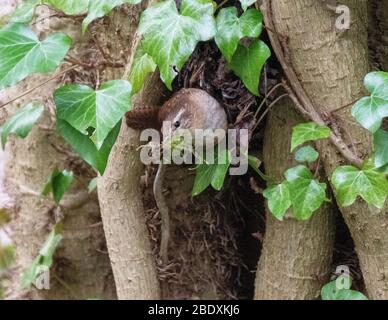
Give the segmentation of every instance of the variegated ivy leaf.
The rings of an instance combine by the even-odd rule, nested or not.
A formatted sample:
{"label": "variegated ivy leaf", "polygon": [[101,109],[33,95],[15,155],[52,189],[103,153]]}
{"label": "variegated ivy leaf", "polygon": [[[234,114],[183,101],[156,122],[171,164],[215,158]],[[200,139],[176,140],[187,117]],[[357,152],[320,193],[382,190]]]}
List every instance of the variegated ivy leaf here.
{"label": "variegated ivy leaf", "polygon": [[361,170],[353,166],[343,166],[336,169],[333,174],[331,179],[336,193],[336,198],[343,207],[349,206],[353,204],[359,196],[369,204],[373,205],[380,209],[384,207],[385,202],[388,195],[388,181],[383,172],[381,172],[375,168],[373,161],[370,160],[366,162]]}
{"label": "variegated ivy leaf", "polygon": [[0,129],[1,133],[1,144],[3,149],[10,134],[15,134],[21,138],[25,138],[29,134],[32,129],[34,125],[41,115],[43,111],[43,104],[38,104],[30,103],[21,109],[6,121]]}
{"label": "variegated ivy leaf", "polygon": [[25,288],[29,286],[34,283],[38,276],[45,272],[49,270],[53,263],[53,257],[57,248],[63,237],[62,234],[62,224],[58,222],[48,236],[39,253],[27,270],[24,273],[22,279],[22,287]]}
{"label": "variegated ivy leaf", "polygon": [[88,13],[87,17],[84,20],[82,24],[82,29],[84,33],[92,21],[98,18],[100,18],[106,15],[116,7],[125,4],[137,4],[141,2],[143,0],[89,0],[89,4]]}
{"label": "variegated ivy leaf", "polygon": [[326,184],[315,180],[313,175],[309,169],[305,166],[301,165],[290,169],[285,172],[285,176],[288,183],[290,194],[294,217],[299,220],[306,220],[310,218],[316,210],[318,210],[326,199]]}
{"label": "variegated ivy leaf", "polygon": [[150,55],[148,55],[141,47],[137,50],[131,70],[129,80],[132,86],[132,94],[134,94],[141,90],[146,79],[149,73],[154,72],[157,66]]}
{"label": "variegated ivy leaf", "polygon": [[288,182],[286,181],[277,185],[268,187],[264,192],[263,195],[268,201],[268,207],[270,211],[277,219],[282,221],[286,212],[290,207],[292,205],[291,200]]}
{"label": "variegated ivy leaf", "polygon": [[384,117],[388,117],[388,72],[372,72],[367,75],[364,80],[365,88],[372,94],[368,97],[365,97],[359,100],[352,108],[352,114],[360,124],[371,132],[374,133],[380,128]]}
{"label": "variegated ivy leaf", "polygon": [[131,106],[131,86],[129,82],[122,80],[114,80],[102,84],[99,90],[96,91],[85,85],[72,84],[63,86],[54,92],[54,97],[57,109],[57,118],[65,121],[80,132],[85,135],[89,134],[91,129],[95,129],[95,146],[100,149],[108,135],[121,119],[126,112],[130,110]]}
{"label": "variegated ivy leaf", "polygon": [[296,148],[306,142],[310,141],[314,141],[330,137],[331,131],[327,126],[320,126],[313,122],[304,123],[294,126],[292,132],[291,149],[291,153]]}
{"label": "variegated ivy leaf", "polygon": [[257,1],[255,0],[239,0],[244,11],[250,6],[254,4]]}
{"label": "variegated ivy leaf", "polygon": [[375,162],[375,166],[378,168],[385,166],[388,162],[388,132],[381,129],[374,134],[374,140]]}
{"label": "variegated ivy leaf", "polygon": [[54,71],[64,58],[68,51],[71,45],[71,38],[62,33],[53,34],[42,41],[39,40],[33,31],[23,24],[15,23],[6,26],[0,30],[0,89],[13,85],[24,79],[29,75],[35,73],[45,73]]}
{"label": "variegated ivy leaf", "polygon": [[217,28],[217,32],[215,36],[215,41],[227,62],[231,62],[233,56],[238,46],[240,40],[244,37],[258,37],[262,31],[263,16],[257,9],[251,9],[245,12],[239,18],[237,15],[237,8],[233,7],[229,7],[227,8],[221,9],[216,19]]}
{"label": "variegated ivy leaf", "polygon": [[174,0],[168,0],[160,2],[147,9],[142,13],[139,26],[139,32],[143,35],[142,46],[145,52],[151,56],[159,68],[161,78],[167,87],[171,90],[172,86],[172,82],[181,68],[191,55],[199,41],[205,41],[210,39],[214,36],[216,28],[213,16],[214,8],[213,4],[211,0],[182,0],[179,13]]}
{"label": "variegated ivy leaf", "polygon": [[244,84],[251,93],[258,96],[259,94],[259,83],[262,70],[266,62],[271,55],[271,52],[269,48],[263,41],[259,40],[253,40],[248,47],[239,44],[235,53],[229,66],[234,72],[237,75],[241,78]]}

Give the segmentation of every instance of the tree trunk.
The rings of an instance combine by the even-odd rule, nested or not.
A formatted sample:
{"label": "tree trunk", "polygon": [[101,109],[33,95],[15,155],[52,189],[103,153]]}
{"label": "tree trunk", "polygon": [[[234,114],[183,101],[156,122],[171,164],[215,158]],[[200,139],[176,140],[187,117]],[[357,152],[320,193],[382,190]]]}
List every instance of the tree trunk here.
{"label": "tree trunk", "polygon": [[[278,221],[267,209],[266,231],[261,255],[256,276],[256,286],[255,299],[280,300],[298,300],[315,299],[319,297],[321,288],[329,279],[334,238],[334,215],[332,206],[325,204],[321,209],[314,213],[313,217],[305,222],[295,220],[291,217],[287,217],[284,221]],[[268,117],[263,151],[266,174],[279,183],[284,179],[284,171],[296,165],[293,155],[290,151],[292,127],[304,121],[302,117],[296,113],[292,101],[288,100],[278,104]]]}
{"label": "tree trunk", "polygon": [[[17,106],[22,106],[32,101],[40,101],[45,103],[45,114],[26,139],[12,138],[7,147],[8,158],[6,171],[7,189],[13,199],[12,220],[10,226],[17,254],[17,267],[8,298],[57,299],[85,299],[90,298],[111,299],[116,297],[115,289],[100,218],[99,207],[96,193],[89,194],[86,187],[95,174],[90,168],[71,152],[69,147],[55,134],[55,121],[52,93],[64,80],[68,80],[70,76],[76,76],[88,83],[93,73],[87,75],[75,72],[71,72],[24,97],[3,111],[3,117],[14,112]],[[51,276],[50,291],[33,289],[22,291],[20,287],[20,277],[37,255],[52,227],[63,215],[64,231],[64,238],[56,252],[54,265],[50,272]],[[59,19],[54,18],[43,20],[35,26],[39,35],[60,31],[67,33],[75,39],[72,54],[82,59],[89,53],[89,49],[92,45],[90,37],[82,37],[80,24],[71,19]],[[75,180],[71,189],[64,197],[58,211],[53,201],[39,196],[54,168],[74,170]],[[52,75],[36,75],[30,77],[15,87],[1,92],[0,101],[5,102],[42,82]],[[47,17],[51,13],[45,8],[40,8],[40,17]]]}
{"label": "tree trunk", "polygon": [[[141,178],[144,173],[144,166],[141,162],[139,153],[140,139],[140,131],[129,129],[123,121],[119,136],[111,152],[108,164],[104,175],[98,179],[98,189],[101,212],[109,254],[119,299],[160,299],[160,289],[158,281],[154,258],[146,225],[146,219],[141,188]],[[130,7],[130,20],[123,24],[121,19],[112,19],[112,30],[120,30],[127,38],[127,63],[126,70],[115,77],[127,79],[139,42],[139,37],[136,32],[140,14],[140,8]],[[154,73],[147,81],[142,90],[134,99],[134,108],[160,105],[164,88],[161,84],[158,73]],[[143,9],[153,3],[152,0],[143,5]],[[126,30],[121,30],[124,24]]]}
{"label": "tree trunk", "polygon": [[[160,291],[153,254],[146,225],[146,218],[143,203],[143,195],[141,191],[141,178],[144,173],[144,167],[141,162],[138,148],[140,144],[139,132],[129,128],[123,123],[119,136],[112,150],[107,168],[103,176],[99,178],[98,185],[99,197],[107,243],[119,299],[160,299]],[[138,98],[136,107],[141,107],[142,104],[150,106],[159,104],[159,100],[163,90],[160,84],[157,73],[151,78]]]}
{"label": "tree trunk", "polygon": [[[337,125],[342,136],[348,143],[356,149],[359,156],[364,157],[370,153],[371,147],[371,136],[351,118],[350,109],[354,101],[364,96],[363,79],[369,70],[367,44],[367,2],[352,0],[343,1],[350,9],[352,21],[350,30],[336,30],[335,25],[336,14],[322,2],[313,0],[300,0],[296,6],[294,1],[286,0],[270,1],[273,21],[277,32],[284,36],[288,37],[287,47],[284,51],[288,53],[289,60],[299,77],[301,83],[319,113],[331,115],[333,124]],[[340,208],[354,240],[369,297],[373,299],[388,299],[388,220],[387,209],[379,210],[359,200],[353,206]],[[324,165],[328,176],[340,165],[344,164],[344,160],[329,142],[319,142],[318,147],[324,161]],[[340,107],[350,105],[346,108]]]}

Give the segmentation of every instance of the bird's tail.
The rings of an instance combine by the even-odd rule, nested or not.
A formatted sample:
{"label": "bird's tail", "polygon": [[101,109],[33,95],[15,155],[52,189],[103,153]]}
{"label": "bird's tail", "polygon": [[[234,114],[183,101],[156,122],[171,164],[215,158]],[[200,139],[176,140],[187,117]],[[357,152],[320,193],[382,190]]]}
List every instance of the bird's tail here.
{"label": "bird's tail", "polygon": [[125,117],[126,119],[126,124],[131,128],[140,130],[149,129],[155,129],[160,130],[160,125],[158,119],[159,107],[148,107],[146,108],[140,108],[134,109],[126,113]]}

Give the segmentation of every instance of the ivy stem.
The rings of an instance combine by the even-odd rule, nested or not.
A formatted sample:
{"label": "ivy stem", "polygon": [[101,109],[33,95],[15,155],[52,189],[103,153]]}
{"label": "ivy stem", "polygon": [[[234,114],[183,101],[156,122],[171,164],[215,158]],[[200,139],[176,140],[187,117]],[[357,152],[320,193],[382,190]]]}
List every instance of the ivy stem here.
{"label": "ivy stem", "polygon": [[258,115],[258,114],[268,99],[278,88],[283,86],[283,83],[278,83],[272,88],[270,90],[266,95],[266,96],[258,107],[255,113],[254,117],[256,118]]}
{"label": "ivy stem", "polygon": [[253,128],[253,132],[261,122],[272,108],[281,100],[287,97],[289,97],[289,94],[287,93],[284,94],[276,98],[268,107],[263,113],[255,125],[254,130]]}
{"label": "ivy stem", "polygon": [[1,105],[0,104],[0,109],[3,108],[8,105],[31,93],[37,89],[56,79],[62,75],[63,75],[72,70],[80,66],[76,65],[72,65],[74,66],[69,67],[49,78],[43,82],[32,88],[24,92],[18,96],[8,101]]}
{"label": "ivy stem", "polygon": [[81,66],[86,68],[90,68],[92,67],[91,64],[90,64],[83,62],[76,58],[68,54],[66,58],[65,57],[65,61],[69,62],[73,64]]}
{"label": "ivy stem", "polygon": [[348,104],[342,106],[338,108],[331,111],[329,112],[332,113],[336,113],[341,110],[347,108],[349,106],[353,105],[357,102],[358,102],[360,98],[357,99]]}

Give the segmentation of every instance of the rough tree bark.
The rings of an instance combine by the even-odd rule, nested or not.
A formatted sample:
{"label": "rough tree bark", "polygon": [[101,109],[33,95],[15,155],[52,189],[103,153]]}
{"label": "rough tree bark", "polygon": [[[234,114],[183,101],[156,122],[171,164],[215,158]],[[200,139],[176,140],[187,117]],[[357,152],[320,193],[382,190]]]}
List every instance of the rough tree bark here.
{"label": "rough tree bark", "polygon": [[[88,183],[94,175],[93,171],[75,156],[67,145],[55,133],[52,93],[70,75],[89,82],[82,73],[73,72],[52,82],[17,101],[2,112],[2,119],[16,110],[16,106],[22,106],[31,101],[42,101],[45,105],[45,114],[26,139],[12,138],[7,147],[8,159],[6,171],[7,189],[14,201],[11,226],[13,240],[16,246],[17,258],[16,270],[12,285],[7,298],[58,299],[115,298],[116,294],[102,227],[96,193],[89,194],[87,190]],[[64,218],[64,238],[56,252],[54,266],[51,272],[51,289],[40,291],[33,289],[20,291],[20,276],[33,260],[44,242],[52,226],[56,222],[58,213],[53,202],[40,196],[42,189],[54,168],[74,170],[75,181],[70,191],[65,196],[61,204],[61,214]],[[81,58],[87,55],[92,45],[91,38],[82,36],[80,24],[70,19],[52,19],[43,20],[34,26],[40,36],[57,31],[61,31],[71,35],[74,41],[72,55]],[[52,75],[37,75],[28,78],[17,86],[1,92],[0,97],[1,102],[6,102],[47,79]],[[46,17],[50,15],[46,8],[41,8],[39,17]]]}
{"label": "rough tree bark", "polygon": [[[332,205],[326,204],[317,211],[311,219],[305,222],[298,221],[289,216],[283,221],[278,221],[267,209],[266,231],[261,255],[257,271],[255,283],[255,299],[262,300],[311,300],[319,297],[321,288],[329,279],[334,238],[334,213]],[[297,164],[290,150],[291,142],[291,130],[294,125],[303,122],[303,118],[294,110],[294,106],[292,100],[285,100],[277,105],[268,117],[263,151],[266,174],[279,183],[284,179],[284,172]]]}
{"label": "rough tree bark", "polygon": [[[364,95],[363,78],[369,70],[367,44],[367,1],[346,0],[341,2],[350,8],[352,22],[349,30],[336,30],[335,25],[336,15],[322,2],[311,0],[302,0],[297,3],[289,0],[269,1],[276,30],[280,34],[288,38],[286,52],[290,63],[296,71],[305,90],[321,115],[325,114],[331,116],[332,123],[337,126],[342,136],[357,152],[360,157],[364,157],[370,153],[371,147],[371,139],[370,134],[360,127],[352,118],[349,111],[353,102]],[[388,221],[387,208],[378,210],[359,199],[353,206],[340,208],[354,240],[369,297],[373,299],[388,299]],[[343,159],[329,142],[321,142],[317,144],[323,159],[325,168],[329,178],[335,168],[345,163]],[[350,105],[346,108],[340,107]]]}

